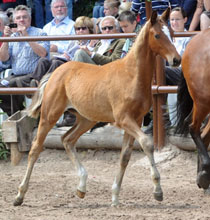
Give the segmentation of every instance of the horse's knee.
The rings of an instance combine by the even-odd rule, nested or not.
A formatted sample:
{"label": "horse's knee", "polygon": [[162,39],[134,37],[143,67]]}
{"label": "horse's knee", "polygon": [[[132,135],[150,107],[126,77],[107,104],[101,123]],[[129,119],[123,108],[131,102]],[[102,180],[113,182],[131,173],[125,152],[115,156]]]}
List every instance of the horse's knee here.
{"label": "horse's knee", "polygon": [[146,152],[153,153],[154,151],[154,147],[153,142],[151,138],[147,136],[146,136],[142,138],[141,137],[140,144],[141,146],[145,153]]}

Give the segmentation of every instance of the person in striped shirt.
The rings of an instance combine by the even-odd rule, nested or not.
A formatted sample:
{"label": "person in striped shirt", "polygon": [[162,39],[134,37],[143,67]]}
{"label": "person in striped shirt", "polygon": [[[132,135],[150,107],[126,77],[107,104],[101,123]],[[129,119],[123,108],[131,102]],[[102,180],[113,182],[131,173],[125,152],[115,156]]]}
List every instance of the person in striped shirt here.
{"label": "person in striped shirt", "polygon": [[[163,13],[168,7],[171,7],[172,9],[179,6],[179,0],[151,0],[152,6],[152,10],[156,10],[157,11],[159,15]],[[139,14],[140,21],[139,22],[142,26],[146,21],[147,20],[146,15],[146,5],[145,0],[132,0],[131,10],[133,11],[137,14]]]}

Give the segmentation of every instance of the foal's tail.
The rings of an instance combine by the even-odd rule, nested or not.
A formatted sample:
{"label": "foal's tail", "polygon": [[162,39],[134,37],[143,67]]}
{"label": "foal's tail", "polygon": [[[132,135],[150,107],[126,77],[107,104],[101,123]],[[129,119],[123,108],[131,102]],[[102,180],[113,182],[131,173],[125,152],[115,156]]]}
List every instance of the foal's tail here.
{"label": "foal's tail", "polygon": [[51,75],[51,73],[47,73],[49,74],[44,75],[38,87],[38,89],[34,95],[32,99],[32,103],[31,104],[28,108],[27,110],[28,116],[34,118],[38,118],[40,113],[41,107],[42,102],[43,98],[44,91],[48,81]]}
{"label": "foal's tail", "polygon": [[181,79],[178,86],[177,105],[177,123],[175,131],[175,133],[182,134],[186,136],[189,132],[189,125],[191,122],[191,114],[193,106],[193,101],[189,93],[185,78],[184,77],[182,72],[181,77]]}

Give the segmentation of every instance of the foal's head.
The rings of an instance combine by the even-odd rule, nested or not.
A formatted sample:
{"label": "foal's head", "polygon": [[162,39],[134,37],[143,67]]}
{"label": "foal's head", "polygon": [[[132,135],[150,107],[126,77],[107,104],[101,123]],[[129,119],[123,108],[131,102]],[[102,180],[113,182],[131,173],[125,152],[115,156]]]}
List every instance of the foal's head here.
{"label": "foal's head", "polygon": [[149,45],[151,49],[154,53],[159,54],[159,55],[167,60],[170,66],[179,66],[181,61],[181,56],[177,53],[176,49],[173,44],[171,36],[171,32],[169,28],[167,23],[169,18],[170,13],[170,9],[168,8],[162,15],[158,17],[157,12],[153,11],[152,15],[149,22],[150,22],[149,41]]}

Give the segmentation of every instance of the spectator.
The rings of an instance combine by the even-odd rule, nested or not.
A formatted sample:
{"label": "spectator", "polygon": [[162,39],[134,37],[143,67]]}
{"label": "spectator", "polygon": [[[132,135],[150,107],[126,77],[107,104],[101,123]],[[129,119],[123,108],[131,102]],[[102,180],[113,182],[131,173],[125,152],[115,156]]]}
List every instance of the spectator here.
{"label": "spectator", "polygon": [[[107,39],[103,40],[103,39],[98,42],[94,48],[93,48],[86,46],[82,46],[80,50],[79,50],[75,53],[74,60],[82,62],[95,64],[99,65],[103,65],[113,61],[120,58],[122,52],[122,48],[126,40],[122,39]],[[110,34],[119,33],[119,24],[117,20],[112,16],[107,16],[103,18],[102,19],[99,24],[99,27],[103,35],[104,34]]]}
{"label": "spectator", "polygon": [[116,18],[119,16],[118,11],[119,11],[119,7],[121,3],[119,0],[105,0],[104,3],[104,12],[105,16],[114,16]]}
{"label": "spectator", "polygon": [[34,6],[34,10],[35,22],[36,27],[41,28],[43,28],[44,25],[49,22],[53,19],[52,14],[50,8],[50,6],[51,0],[34,0],[33,2]]}
{"label": "spectator", "polygon": [[190,24],[189,31],[201,30],[200,29],[200,25],[199,27],[200,21],[200,17],[204,9],[204,5],[203,0],[197,0],[197,4],[196,9],[193,16],[192,20]]}
{"label": "spectator", "polygon": [[[66,0],[52,0],[51,5],[52,14],[54,18],[53,20],[44,26],[43,30],[49,35],[68,35],[75,34],[74,25],[74,21],[70,19],[69,18],[67,14],[68,12]],[[54,52],[62,54],[66,49],[68,47],[69,41],[51,41],[50,44],[50,52]]]}
{"label": "spectator", "polygon": [[[0,81],[0,87],[4,87],[7,86],[11,87],[26,86],[22,84],[21,78],[28,74],[32,74],[37,64],[40,57],[44,57],[48,55],[49,51],[49,44],[48,40],[43,42],[4,42],[0,49],[0,60],[5,61],[10,60],[12,69],[12,75]],[[12,34],[12,32],[8,25],[4,27],[4,33],[5,37],[11,35],[12,37],[23,36],[46,36],[46,33],[42,30],[31,26],[31,12],[28,6],[20,5],[15,8],[13,18],[14,16],[14,22],[17,23],[17,27],[16,32]],[[9,95],[1,95],[0,98],[1,101],[0,106],[3,110],[5,112],[10,116],[14,112],[24,109],[23,100],[24,102],[24,96],[18,95],[15,99],[12,95],[12,103]]]}
{"label": "spectator", "polygon": [[4,11],[5,11],[9,8],[14,8],[19,5],[26,5],[26,0],[2,0],[0,4],[0,8]]}
{"label": "spectator", "polygon": [[97,18],[104,17],[105,16],[104,11],[104,0],[100,0],[96,1],[94,6],[93,9],[93,18]]}
{"label": "spectator", "polygon": [[204,30],[210,27],[210,1],[208,0],[204,0],[204,7],[205,11],[201,14],[200,21],[200,29],[203,30]]}
{"label": "spectator", "polygon": [[[187,23],[187,19],[185,11],[181,8],[179,7],[175,7],[171,12],[170,16],[170,20],[171,28],[174,30],[172,31],[181,32],[186,31],[185,26],[186,21]],[[181,66],[179,67],[174,68],[167,66],[166,67],[165,71],[166,75],[166,84],[169,85],[177,85],[180,79],[181,73]],[[176,48],[179,54],[182,56],[187,45],[191,38],[189,37],[174,37],[173,40],[174,45]]]}
{"label": "spectator", "polygon": [[[0,12],[0,37],[4,37],[4,27],[9,24],[9,19],[7,15],[3,12]],[[10,66],[10,62],[8,61],[4,62],[0,61],[0,72],[4,71],[4,70],[9,68]],[[1,46],[3,42],[0,42],[0,48]]]}
{"label": "spectator", "polygon": [[198,0],[179,0],[179,7],[183,8],[184,12],[185,11],[187,18],[187,22],[185,23],[185,27],[188,31],[194,14],[196,9],[197,1]]}
{"label": "spectator", "polygon": [[[170,8],[178,7],[179,5],[179,0],[151,0],[152,4],[152,9],[157,11],[159,15],[163,13],[170,5],[172,7]],[[145,0],[132,0],[132,4],[131,9],[133,11],[137,14],[139,14],[140,18],[140,24],[143,25],[146,21],[146,11]]]}
{"label": "spectator", "polygon": [[[51,73],[59,66],[64,63],[68,61],[71,61],[74,57],[75,52],[83,45],[87,45],[91,42],[88,40],[79,40],[77,41],[70,41],[69,45],[66,51],[61,55],[56,55],[52,58],[50,60],[44,57],[40,58],[40,59],[36,68],[32,76],[31,75],[31,79],[35,79],[38,83],[40,81],[43,76],[47,73]],[[81,16],[76,19],[74,26],[77,35],[80,35],[93,34],[93,23],[91,19],[85,16]]]}
{"label": "spectator", "polygon": [[[137,22],[135,13],[131,11],[124,11],[119,15],[118,19],[120,26],[120,27],[124,33],[131,33],[136,32],[134,33],[138,34],[141,28],[141,27]],[[130,38],[126,39],[126,40],[122,50],[121,58],[125,56],[129,51],[133,44],[136,38]]]}
{"label": "spectator", "polygon": [[123,12],[124,11],[130,10],[131,6],[131,2],[129,1],[121,1],[121,4],[120,4],[118,12],[119,14]]}

